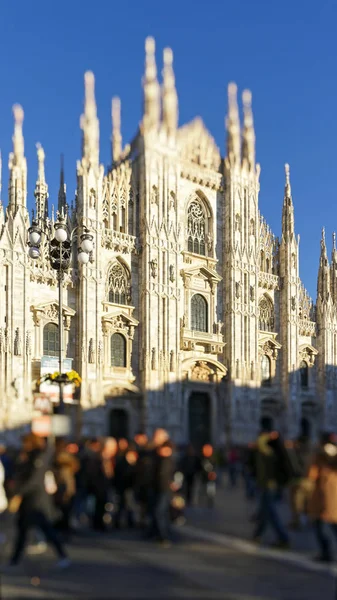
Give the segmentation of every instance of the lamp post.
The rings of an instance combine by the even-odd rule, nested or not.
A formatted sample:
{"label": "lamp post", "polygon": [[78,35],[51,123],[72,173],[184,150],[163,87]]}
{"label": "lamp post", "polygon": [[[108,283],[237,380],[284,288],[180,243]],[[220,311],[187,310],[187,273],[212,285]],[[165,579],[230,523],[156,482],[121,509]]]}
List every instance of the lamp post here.
{"label": "lamp post", "polygon": [[[53,225],[50,221],[42,224],[35,220],[32,221],[32,225],[28,230],[28,245],[29,249],[28,254],[34,260],[39,259],[41,254],[41,246],[44,236],[49,243],[49,248],[48,257],[52,268],[57,271],[59,308],[58,311],[59,335],[59,375],[58,379],[60,396],[59,401],[58,413],[63,415],[64,409],[63,386],[66,378],[62,375],[63,365],[63,286],[64,276],[70,267],[72,255],[72,245],[79,228],[75,227],[69,235],[65,217],[63,211],[57,214],[57,220]],[[88,229],[84,227],[81,235],[79,236],[80,244],[77,257],[80,264],[87,264],[89,260],[89,255],[93,248],[93,236]]]}

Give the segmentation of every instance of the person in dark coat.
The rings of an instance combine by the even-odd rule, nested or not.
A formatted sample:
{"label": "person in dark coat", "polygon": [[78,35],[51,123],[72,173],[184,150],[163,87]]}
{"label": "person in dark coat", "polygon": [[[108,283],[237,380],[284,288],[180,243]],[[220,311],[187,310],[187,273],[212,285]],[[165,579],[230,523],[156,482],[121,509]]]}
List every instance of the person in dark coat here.
{"label": "person in dark coat", "polygon": [[192,444],[189,444],[184,455],[181,460],[180,467],[182,473],[184,477],[184,481],[186,493],[186,499],[187,505],[191,505],[193,499],[195,483],[197,474],[201,469],[201,463],[200,459],[197,455]]}
{"label": "person in dark coat", "polygon": [[278,513],[276,505],[276,495],[279,487],[285,484],[287,479],[287,465],[285,461],[282,443],[277,432],[271,432],[269,424],[262,422],[262,431],[257,440],[255,457],[256,461],[256,476],[259,493],[259,505],[256,526],[254,534],[254,540],[260,542],[262,535],[270,523],[278,538],[275,546],[279,548],[287,548],[289,544],[289,540],[288,535]]}
{"label": "person in dark coat", "polygon": [[13,496],[9,504],[9,511],[18,513],[17,526],[17,534],[10,562],[11,567],[17,565],[22,555],[27,538],[28,531],[32,528],[40,529],[49,543],[53,546],[60,560],[59,567],[66,567],[70,564],[65,551],[52,524],[53,512],[53,506],[52,501],[45,488],[45,478],[48,467],[48,458],[43,446],[44,442],[33,434],[28,434],[22,442],[26,459],[22,461],[13,485]]}
{"label": "person in dark coat", "polygon": [[120,528],[122,516],[126,512],[128,527],[132,529],[135,525],[135,520],[133,508],[133,491],[135,486],[136,470],[138,455],[133,446],[130,446],[126,453],[119,457],[116,464],[114,481],[115,487],[119,500],[115,520],[115,528]]}

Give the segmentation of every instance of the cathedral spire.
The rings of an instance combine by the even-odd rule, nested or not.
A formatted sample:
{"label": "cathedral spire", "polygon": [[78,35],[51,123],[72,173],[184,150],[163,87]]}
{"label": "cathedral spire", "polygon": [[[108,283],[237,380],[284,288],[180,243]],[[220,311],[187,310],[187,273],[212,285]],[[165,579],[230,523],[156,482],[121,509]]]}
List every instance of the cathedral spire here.
{"label": "cathedral spire", "polygon": [[336,238],[336,234],[337,233],[333,232],[332,237],[332,247],[331,264],[330,268],[331,274],[330,272],[331,293],[334,304],[337,304],[337,257]]}
{"label": "cathedral spire", "polygon": [[330,280],[329,263],[327,253],[326,243],[325,238],[325,229],[323,226],[322,230],[320,258],[318,277],[318,296],[321,300],[326,301],[329,299],[330,285]]}
{"label": "cathedral spire", "polygon": [[255,134],[253,117],[252,106],[252,95],[250,90],[244,90],[242,97],[243,102],[244,118],[243,138],[242,147],[242,158],[247,160],[249,168],[254,168],[255,164]]}
{"label": "cathedral spire", "polygon": [[175,83],[175,77],[173,67],[173,51],[169,48],[165,48],[163,55],[164,64],[163,73],[162,98],[163,112],[163,124],[168,134],[170,135],[175,133],[178,125],[178,98]]}
{"label": "cathedral spire", "polygon": [[283,205],[282,216],[282,235],[285,240],[287,240],[294,236],[294,208],[292,200],[290,178],[290,169],[289,164],[285,164],[285,188]]}
{"label": "cathedral spire", "polygon": [[60,213],[66,211],[66,188],[64,170],[64,156],[65,155],[61,154],[60,169],[60,183],[58,195],[58,210]]}
{"label": "cathedral spire", "polygon": [[228,114],[226,118],[227,140],[227,154],[230,164],[239,164],[240,162],[241,149],[240,130],[240,126],[239,113],[237,99],[237,85],[231,82],[228,86]]}
{"label": "cathedral spire", "polygon": [[24,142],[22,126],[23,126],[24,112],[20,105],[14,105],[13,108],[14,121],[13,150],[10,154],[9,159],[9,169],[10,173],[9,182],[9,200],[8,211],[14,213],[20,206],[25,208],[26,204],[27,184],[27,168],[26,159],[24,155]]}
{"label": "cathedral spire", "polygon": [[2,153],[0,149],[0,203],[2,203]]}
{"label": "cathedral spire", "polygon": [[38,222],[44,221],[48,215],[48,186],[45,179],[45,154],[41,144],[37,143],[36,146],[37,150],[38,166],[38,175],[34,192],[36,208],[36,217]]}
{"label": "cathedral spire", "polygon": [[158,129],[160,120],[160,113],[161,109],[160,102],[160,87],[157,78],[157,70],[155,58],[155,40],[151,37],[146,37],[145,50],[146,54],[145,63],[145,71],[143,79],[144,100],[143,113],[143,126],[145,131],[148,131],[152,129]]}
{"label": "cathedral spire", "polygon": [[83,132],[82,160],[86,165],[88,168],[89,166],[98,167],[99,163],[99,122],[97,116],[97,110],[95,96],[95,80],[94,75],[91,71],[86,72],[84,77],[85,87],[85,91],[84,114],[81,116],[80,125]]}
{"label": "cathedral spire", "polygon": [[114,163],[119,162],[122,152],[122,146],[121,123],[121,103],[120,98],[114,97],[112,100],[112,158]]}

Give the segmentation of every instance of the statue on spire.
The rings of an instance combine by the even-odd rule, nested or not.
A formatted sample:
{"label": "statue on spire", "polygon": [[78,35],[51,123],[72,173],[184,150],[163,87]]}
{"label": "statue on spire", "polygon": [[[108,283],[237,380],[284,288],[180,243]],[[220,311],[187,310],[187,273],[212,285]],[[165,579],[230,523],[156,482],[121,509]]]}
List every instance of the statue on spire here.
{"label": "statue on spire", "polygon": [[40,143],[37,143],[36,146],[37,150],[38,166],[38,175],[37,179],[34,193],[36,204],[36,217],[38,222],[44,221],[48,216],[48,186],[45,179],[45,153]]}
{"label": "statue on spire", "polygon": [[24,111],[20,105],[14,105],[13,108],[14,121],[13,150],[9,156],[9,169],[10,173],[9,182],[9,196],[8,213],[16,213],[18,207],[26,207],[27,183],[27,168],[26,159],[24,155],[24,144],[23,129]]}
{"label": "statue on spire", "polygon": [[20,164],[20,163],[24,157],[24,141],[22,128],[23,124],[24,116],[24,111],[20,105],[17,104],[13,106],[14,124],[13,146],[13,158],[14,164]]}
{"label": "statue on spire", "polygon": [[96,167],[99,165],[99,122],[97,116],[97,110],[95,98],[95,80],[93,72],[86,72],[84,77],[85,85],[85,92],[84,113],[81,117],[80,124],[83,134],[82,162],[83,160],[89,168],[91,166]]}
{"label": "statue on spire", "polygon": [[178,124],[178,98],[175,83],[175,77],[173,67],[173,51],[169,48],[165,48],[163,55],[164,64],[163,73],[162,98],[163,108],[163,124],[169,135],[174,134],[176,131]]}
{"label": "statue on spire", "polygon": [[119,161],[121,157],[122,151],[122,146],[121,123],[121,103],[120,98],[114,97],[112,100],[112,158],[115,163]]}
{"label": "statue on spire", "polygon": [[155,39],[147,36],[145,44],[145,50],[146,54],[145,63],[145,72],[143,80],[144,99],[143,116],[143,124],[144,130],[158,129],[160,121],[160,113],[161,109],[160,102],[160,87],[157,78],[157,71],[155,57]]}
{"label": "statue on spire", "polygon": [[243,141],[242,148],[242,158],[247,160],[249,167],[251,168],[255,166],[255,134],[253,117],[252,106],[252,94],[250,90],[244,90],[242,95],[244,115]]}
{"label": "statue on spire", "polygon": [[237,85],[231,82],[228,86],[228,114],[226,118],[227,140],[227,155],[231,164],[237,164],[240,162],[241,150],[240,127],[239,113],[237,99]]}

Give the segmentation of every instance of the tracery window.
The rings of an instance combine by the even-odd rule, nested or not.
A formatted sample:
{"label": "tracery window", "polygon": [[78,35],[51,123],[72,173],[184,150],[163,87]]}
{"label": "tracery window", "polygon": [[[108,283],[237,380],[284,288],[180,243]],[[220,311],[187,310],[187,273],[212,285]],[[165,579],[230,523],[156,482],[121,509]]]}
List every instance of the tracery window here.
{"label": "tracery window", "polygon": [[57,324],[53,323],[49,323],[44,326],[43,332],[43,354],[46,356],[59,356],[59,329]]}
{"label": "tracery window", "polygon": [[261,384],[266,386],[271,384],[271,363],[270,359],[267,355],[263,354],[261,358]]}
{"label": "tracery window", "polygon": [[304,361],[302,361],[300,365],[300,377],[301,387],[304,388],[308,388],[309,372],[308,364]]}
{"label": "tracery window", "polygon": [[114,333],[111,337],[111,366],[116,367],[126,367],[126,338],[122,334],[118,333]]}
{"label": "tracery window", "polygon": [[270,332],[274,330],[274,309],[273,304],[271,300],[264,295],[259,302],[259,329],[263,331],[268,331]]}
{"label": "tracery window", "polygon": [[188,251],[201,255],[206,255],[206,247],[205,243],[206,233],[206,217],[205,210],[201,203],[197,200],[193,200],[188,207],[187,223],[188,235]]}
{"label": "tracery window", "polygon": [[194,294],[191,300],[191,329],[201,332],[208,332],[208,305],[206,300],[203,296],[199,294]]}
{"label": "tracery window", "polygon": [[130,296],[130,289],[129,278],[125,268],[117,261],[109,270],[108,279],[108,301],[117,304],[129,304],[131,299]]}

